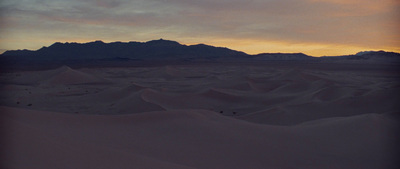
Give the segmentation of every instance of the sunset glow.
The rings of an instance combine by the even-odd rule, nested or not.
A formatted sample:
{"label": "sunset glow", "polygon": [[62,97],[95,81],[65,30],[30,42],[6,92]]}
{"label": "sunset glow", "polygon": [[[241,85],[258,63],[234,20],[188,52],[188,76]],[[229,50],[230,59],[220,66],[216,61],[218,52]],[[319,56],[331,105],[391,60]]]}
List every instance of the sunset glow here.
{"label": "sunset glow", "polygon": [[286,53],[299,52],[314,56],[326,56],[351,54],[367,50],[382,50],[400,52],[400,35],[398,31],[400,27],[400,2],[396,0],[358,0],[354,1],[336,0],[254,0],[250,1],[238,0],[231,1],[225,0],[218,1],[204,0],[195,1],[175,0],[137,0],[133,1],[121,0],[90,0],[86,1],[38,0],[27,1],[17,0],[2,0],[0,4],[0,53],[6,50],[25,49],[37,50],[43,46],[48,46],[55,42],[87,42],[97,40],[101,40],[105,42],[120,41],[138,41],[142,42],[161,38],[174,40],[186,45],[201,43],[217,46],[226,47],[252,54],[271,52],[282,52]]}

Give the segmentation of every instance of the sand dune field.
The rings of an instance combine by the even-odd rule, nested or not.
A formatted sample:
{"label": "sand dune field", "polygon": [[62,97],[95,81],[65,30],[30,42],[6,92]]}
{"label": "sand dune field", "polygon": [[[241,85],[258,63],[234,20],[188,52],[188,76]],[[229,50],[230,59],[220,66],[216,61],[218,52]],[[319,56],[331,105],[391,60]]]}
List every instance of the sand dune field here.
{"label": "sand dune field", "polygon": [[399,123],[400,95],[399,72],[391,69],[374,70],[337,68],[333,65],[331,69],[302,66],[246,65],[230,65],[211,64],[207,65],[179,65],[144,67],[88,68],[72,68],[64,66],[57,69],[38,71],[25,71],[2,73],[0,77],[1,92],[0,105],[2,127],[1,152],[3,168],[69,168],[73,169],[102,168],[128,168],[149,169],[153,168],[190,169],[246,169],[339,168],[388,169],[397,168]]}

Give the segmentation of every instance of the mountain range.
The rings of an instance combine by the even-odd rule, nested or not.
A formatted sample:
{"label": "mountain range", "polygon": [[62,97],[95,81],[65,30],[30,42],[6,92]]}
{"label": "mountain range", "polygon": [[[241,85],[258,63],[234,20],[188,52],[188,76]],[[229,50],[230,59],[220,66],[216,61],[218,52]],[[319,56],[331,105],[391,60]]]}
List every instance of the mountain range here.
{"label": "mountain range", "polygon": [[243,52],[221,47],[216,47],[204,44],[190,45],[184,45],[175,41],[160,39],[146,42],[117,42],[105,43],[101,41],[97,41],[86,43],[62,43],[58,42],[47,47],[43,47],[37,50],[13,50],[7,51],[0,55],[1,66],[7,66],[20,67],[36,65],[40,66],[69,64],[70,65],[78,64],[83,65],[89,65],[107,63],[113,63],[117,65],[128,62],[132,64],[136,63],[151,62],[246,62],[277,61],[317,62],[335,62],[390,63],[400,64],[400,53],[380,51],[370,51],[360,52],[354,55],[339,56],[331,57],[314,57],[306,55],[302,53],[263,53],[255,55],[250,55]]}

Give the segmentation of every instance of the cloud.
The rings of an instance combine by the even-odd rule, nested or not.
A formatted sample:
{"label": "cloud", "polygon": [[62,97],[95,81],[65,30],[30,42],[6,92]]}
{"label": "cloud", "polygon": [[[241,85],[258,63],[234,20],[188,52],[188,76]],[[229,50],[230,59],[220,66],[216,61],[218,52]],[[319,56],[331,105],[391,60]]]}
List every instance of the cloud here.
{"label": "cloud", "polygon": [[96,0],[96,4],[98,7],[107,8],[114,8],[119,7],[122,3],[120,1],[112,0]]}

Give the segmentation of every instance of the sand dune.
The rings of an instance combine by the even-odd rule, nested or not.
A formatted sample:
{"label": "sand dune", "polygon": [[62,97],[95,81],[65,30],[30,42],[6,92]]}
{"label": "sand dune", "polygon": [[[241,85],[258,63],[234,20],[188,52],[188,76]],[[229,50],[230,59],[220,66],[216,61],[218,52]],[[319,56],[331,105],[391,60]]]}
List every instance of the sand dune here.
{"label": "sand dune", "polygon": [[3,73],[0,77],[1,96],[0,107],[4,136],[1,143],[3,153],[2,162],[6,168],[256,168],[396,168],[396,140],[400,122],[398,118],[400,107],[398,103],[400,89],[398,72],[388,71],[359,71],[356,67],[351,70],[309,68],[300,66],[224,65],[207,65],[113,68],[95,68],[73,69],[66,67],[46,71],[18,72]]}
{"label": "sand dune", "polygon": [[53,76],[47,77],[48,78],[42,82],[46,84],[57,85],[64,84],[62,85],[81,84],[94,84],[111,83],[108,80],[78,71],[65,66],[54,71],[55,73]]}
{"label": "sand dune", "polygon": [[316,98],[321,101],[332,101],[340,99],[346,97],[351,97],[354,92],[356,92],[352,89],[347,87],[345,87],[344,87],[331,86],[324,88],[319,91],[313,95]]}
{"label": "sand dune", "polygon": [[40,84],[53,85],[60,85],[81,84],[91,84],[106,83],[110,83],[110,81],[100,77],[95,77],[97,76],[89,74],[76,70],[72,69],[66,65],[61,67],[53,70],[28,72],[16,73],[15,76],[8,79],[4,82],[15,84],[28,85],[36,85]]}
{"label": "sand dune", "polygon": [[147,101],[142,98],[142,94],[144,91],[143,92],[135,93],[116,101],[112,106],[116,108],[114,109],[118,109],[118,112],[116,113],[139,113],[143,112],[156,111],[165,110],[162,106],[155,104],[152,103]]}
{"label": "sand dune", "polygon": [[397,143],[393,136],[396,132],[396,122],[383,115],[369,114],[345,118],[337,118],[311,122],[291,127],[281,127],[265,125],[258,125],[226,117],[209,111],[198,110],[165,111],[131,115],[78,115],[50,112],[34,111],[17,108],[1,107],[6,125],[7,136],[2,145],[8,152],[4,165],[13,168],[45,168],[49,167],[66,168],[129,168],[133,166],[140,168],[158,167],[165,168],[292,168],[395,168],[394,164],[390,154]]}

